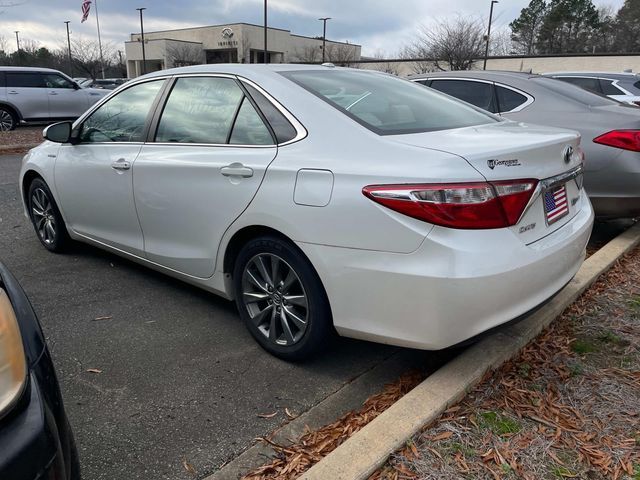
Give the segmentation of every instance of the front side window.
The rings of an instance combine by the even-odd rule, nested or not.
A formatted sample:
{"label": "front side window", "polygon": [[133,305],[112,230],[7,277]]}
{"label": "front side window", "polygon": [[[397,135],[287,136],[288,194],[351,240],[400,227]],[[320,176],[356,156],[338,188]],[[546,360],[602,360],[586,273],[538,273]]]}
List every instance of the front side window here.
{"label": "front side window", "polygon": [[45,88],[42,75],[38,73],[6,72],[6,81],[7,87],[20,88]]}
{"label": "front side window", "polygon": [[493,113],[498,113],[494,103],[493,94],[493,85],[489,83],[463,80],[442,80],[434,79],[431,84],[430,87],[447,94],[472,104],[478,107]]}
{"label": "front side window", "polygon": [[72,82],[61,76],[56,74],[43,74],[44,82],[47,88],[56,88],[73,89],[75,88]]}
{"label": "front side window", "polygon": [[340,70],[305,70],[284,72],[281,74],[334,107],[357,122],[379,135],[405,134],[458,128],[497,122],[497,119],[474,108],[409,81],[383,74],[372,72]]}
{"label": "front side window", "polygon": [[144,141],[145,126],[149,112],[165,80],[161,79],[138,84],[119,93],[110,99],[91,114],[84,122],[81,128],[80,139],[81,143],[112,142],[139,142]]}
{"label": "front side window", "polygon": [[526,103],[528,99],[526,96],[519,93],[513,90],[497,85],[496,86],[496,90],[499,107],[500,112],[505,113],[509,112],[517,108]]}

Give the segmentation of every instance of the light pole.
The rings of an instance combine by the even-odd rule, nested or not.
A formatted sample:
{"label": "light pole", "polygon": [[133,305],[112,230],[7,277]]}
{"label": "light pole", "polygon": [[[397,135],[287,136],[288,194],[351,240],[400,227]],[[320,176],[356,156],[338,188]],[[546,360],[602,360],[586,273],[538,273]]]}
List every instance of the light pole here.
{"label": "light pole", "polygon": [[69,62],[70,76],[73,77],[73,70],[72,57],[70,39],[70,32],[69,27],[70,21],[65,21],[67,34],[68,48],[68,58]]}
{"label": "light pole", "polygon": [[268,62],[268,58],[267,37],[268,20],[267,13],[267,0],[264,0],[264,63],[267,64]]}
{"label": "light pole", "polygon": [[16,31],[14,32],[16,36],[17,50],[18,54],[20,51],[19,35],[19,31]]}
{"label": "light pole", "polygon": [[320,21],[323,21],[323,34],[322,41],[323,39],[322,50],[322,63],[325,63],[326,39],[326,24],[328,20],[331,20],[331,17],[325,17],[323,18],[319,18]]}
{"label": "light pole", "polygon": [[487,61],[488,57],[489,50],[490,36],[491,29],[492,19],[494,4],[499,3],[499,1],[497,0],[492,0],[491,2],[488,29],[486,39],[486,46],[484,60],[483,70],[486,70]]}
{"label": "light pole", "polygon": [[147,9],[145,8],[136,8],[139,12],[140,18],[141,38],[142,50],[142,58],[143,56],[142,65],[142,74],[144,75],[146,72],[146,64],[145,41],[144,37],[143,18],[143,11]]}

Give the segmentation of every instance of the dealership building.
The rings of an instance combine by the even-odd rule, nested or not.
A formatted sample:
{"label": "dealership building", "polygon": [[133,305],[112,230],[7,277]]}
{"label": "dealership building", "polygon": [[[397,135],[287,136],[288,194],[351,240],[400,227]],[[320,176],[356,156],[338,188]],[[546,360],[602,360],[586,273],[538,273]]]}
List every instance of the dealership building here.
{"label": "dealership building", "polygon": [[[264,63],[264,30],[262,26],[244,23],[209,26],[163,31],[145,32],[145,41],[146,73],[173,67],[207,63]],[[322,52],[323,44],[322,37],[309,37],[293,34],[288,30],[273,28],[267,28],[268,62],[273,63],[302,62],[321,62],[323,57]],[[337,63],[347,63],[360,60],[362,46],[344,42],[326,40],[325,60]],[[136,33],[130,35],[130,41],[125,42],[128,78],[132,78],[142,74],[142,50],[141,35]]]}

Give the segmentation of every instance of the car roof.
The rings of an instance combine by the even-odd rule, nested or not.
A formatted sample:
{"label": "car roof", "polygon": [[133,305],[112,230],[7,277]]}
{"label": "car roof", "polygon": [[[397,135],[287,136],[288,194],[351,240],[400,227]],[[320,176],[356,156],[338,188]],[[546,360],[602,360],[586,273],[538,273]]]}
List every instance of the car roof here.
{"label": "car roof", "polygon": [[341,67],[334,67],[327,64],[323,65],[287,64],[204,64],[163,70],[151,73],[144,76],[146,78],[151,78],[161,76],[187,74],[199,74],[216,73],[236,75],[257,76],[279,72],[288,71],[298,71],[302,70],[309,71],[315,70],[320,71],[325,71],[329,69],[345,69]]}
{"label": "car roof", "polygon": [[451,71],[435,72],[413,75],[407,77],[412,80],[417,79],[433,78],[442,77],[473,78],[491,80],[496,80],[510,78],[525,79],[537,77],[539,75],[526,72],[509,71],[487,70],[467,70],[463,71]]}
{"label": "car roof", "polygon": [[640,78],[640,75],[636,73],[626,72],[577,72],[549,72],[541,74],[544,76],[575,76],[596,77],[600,78],[623,79],[635,79]]}
{"label": "car roof", "polygon": [[0,71],[7,71],[11,72],[15,71],[20,72],[20,71],[33,72],[37,73],[38,72],[57,73],[61,73],[60,71],[53,69],[37,67],[25,67],[5,66],[0,66]]}

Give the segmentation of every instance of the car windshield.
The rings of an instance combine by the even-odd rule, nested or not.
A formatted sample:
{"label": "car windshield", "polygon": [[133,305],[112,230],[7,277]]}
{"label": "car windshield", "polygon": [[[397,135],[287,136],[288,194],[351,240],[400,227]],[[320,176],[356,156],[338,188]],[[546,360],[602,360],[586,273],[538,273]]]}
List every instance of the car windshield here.
{"label": "car windshield", "polygon": [[564,97],[582,104],[595,107],[613,105],[619,105],[620,103],[605,96],[600,95],[584,89],[575,85],[552,78],[541,77],[532,78],[532,81],[536,82],[544,87]]}
{"label": "car windshield", "polygon": [[416,133],[465,127],[498,122],[499,120],[487,113],[447,96],[411,82],[387,75],[371,72],[343,70],[311,71],[299,71],[282,72],[282,75],[314,94],[354,120],[376,133],[382,135]]}

